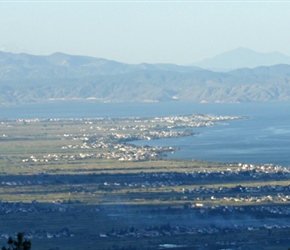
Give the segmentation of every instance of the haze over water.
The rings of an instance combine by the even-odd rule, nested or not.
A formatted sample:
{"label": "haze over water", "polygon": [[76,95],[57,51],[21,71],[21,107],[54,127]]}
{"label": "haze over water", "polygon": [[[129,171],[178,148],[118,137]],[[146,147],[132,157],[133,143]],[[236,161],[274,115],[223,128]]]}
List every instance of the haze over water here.
{"label": "haze over water", "polygon": [[229,104],[207,104],[176,102],[160,103],[106,103],[84,102],[56,102],[58,103],[35,104],[0,107],[0,118],[16,119],[21,118],[74,118],[117,117],[144,117],[195,114],[230,115],[235,116],[247,116],[245,119],[227,122],[226,124],[222,123],[212,127],[197,128],[192,131],[199,133],[194,136],[161,140],[144,141],[134,142],[139,145],[162,146],[171,146],[178,147],[181,149],[168,157],[172,158],[195,159],[224,162],[269,163],[285,166],[290,166],[290,103],[251,103]]}

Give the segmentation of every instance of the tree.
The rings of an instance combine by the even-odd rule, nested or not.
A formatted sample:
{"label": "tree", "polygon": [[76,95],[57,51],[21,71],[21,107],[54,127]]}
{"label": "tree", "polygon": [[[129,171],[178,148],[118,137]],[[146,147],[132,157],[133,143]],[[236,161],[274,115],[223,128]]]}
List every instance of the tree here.
{"label": "tree", "polygon": [[20,232],[18,233],[17,234],[17,240],[15,240],[10,236],[7,241],[8,247],[3,246],[1,249],[4,250],[30,250],[31,248],[31,241],[26,239],[24,239],[24,234]]}

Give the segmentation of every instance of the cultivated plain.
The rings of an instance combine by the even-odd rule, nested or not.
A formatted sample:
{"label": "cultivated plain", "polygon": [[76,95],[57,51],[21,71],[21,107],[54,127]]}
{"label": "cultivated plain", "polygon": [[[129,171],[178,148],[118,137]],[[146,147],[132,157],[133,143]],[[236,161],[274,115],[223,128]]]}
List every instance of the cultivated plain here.
{"label": "cultivated plain", "polygon": [[195,136],[194,128],[198,126],[214,126],[216,122],[242,119],[242,117],[195,115],[146,118],[48,119],[1,120],[0,125],[1,136],[0,141],[0,244],[4,245],[8,236],[22,231],[32,242],[32,249],[161,249],[286,249],[290,246],[289,233],[290,212],[289,205],[290,201],[289,170],[278,166],[270,165],[254,165],[239,163],[217,163],[197,161],[167,160],[165,156],[179,149],[169,146],[165,148],[144,146],[140,148],[131,143],[136,140],[163,139],[182,136]]}

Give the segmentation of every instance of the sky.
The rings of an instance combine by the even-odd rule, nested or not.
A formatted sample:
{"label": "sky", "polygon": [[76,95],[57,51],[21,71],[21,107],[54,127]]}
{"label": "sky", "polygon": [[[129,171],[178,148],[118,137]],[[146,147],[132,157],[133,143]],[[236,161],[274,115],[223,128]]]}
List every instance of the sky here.
{"label": "sky", "polygon": [[262,53],[277,51],[290,56],[290,34],[289,30],[290,22],[290,1],[217,1],[168,1],[139,0],[133,1],[64,1],[42,0],[34,1],[0,1],[0,50],[15,53],[27,53],[37,55],[48,55],[56,52],[60,52],[74,55],[83,55],[108,59],[131,64],[144,63],[171,63],[183,65],[189,65],[217,55],[221,53],[241,47],[248,48]]}

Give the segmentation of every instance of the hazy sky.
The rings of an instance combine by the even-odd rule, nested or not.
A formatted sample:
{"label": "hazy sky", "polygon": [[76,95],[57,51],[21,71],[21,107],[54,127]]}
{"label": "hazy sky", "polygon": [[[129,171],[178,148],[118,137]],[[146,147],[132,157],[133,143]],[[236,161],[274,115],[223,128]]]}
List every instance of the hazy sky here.
{"label": "hazy sky", "polygon": [[42,1],[0,1],[0,50],[17,53],[24,52],[39,55],[47,55],[56,52],[60,52],[77,55],[85,55],[104,58],[129,63],[165,63],[190,64],[235,48],[244,47],[260,52],[268,52],[277,51],[290,56],[290,1],[165,1]]}

